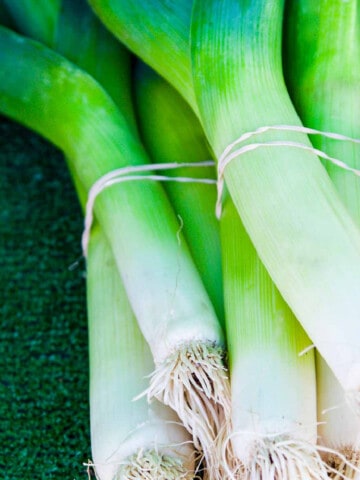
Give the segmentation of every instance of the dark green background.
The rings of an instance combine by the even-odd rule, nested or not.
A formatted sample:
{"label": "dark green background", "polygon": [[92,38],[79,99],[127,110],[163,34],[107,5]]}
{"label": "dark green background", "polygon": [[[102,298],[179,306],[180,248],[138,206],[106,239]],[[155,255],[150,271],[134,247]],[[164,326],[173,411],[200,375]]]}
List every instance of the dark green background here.
{"label": "dark green background", "polygon": [[0,116],[0,257],[1,261],[0,288],[0,479],[87,479],[86,468],[82,465],[90,456],[88,400],[88,365],[84,262],[81,258],[80,240],[82,228],[82,215],[61,153],[33,133]]}

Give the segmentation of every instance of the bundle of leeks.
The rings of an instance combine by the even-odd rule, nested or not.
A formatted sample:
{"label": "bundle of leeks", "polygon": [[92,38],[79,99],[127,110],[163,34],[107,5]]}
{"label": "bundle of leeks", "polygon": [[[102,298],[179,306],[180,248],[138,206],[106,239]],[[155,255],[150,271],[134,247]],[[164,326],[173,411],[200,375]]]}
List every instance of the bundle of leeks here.
{"label": "bundle of leeks", "polygon": [[[128,52],[97,21],[83,0],[48,2],[42,16],[30,0],[4,1],[19,32],[29,35],[60,53],[1,28],[0,109],[6,114],[36,130],[62,148],[89,220],[89,197],[94,211],[95,227],[88,221],[84,246],[87,254],[89,323],[91,363],[91,409],[93,465],[98,478],[191,478],[197,474],[196,460],[203,460],[203,478],[296,479],[355,478],[358,473],[360,326],[360,233],[357,213],[359,180],[355,175],[360,143],[342,136],[360,137],[360,123],[356,116],[360,85],[358,1],[323,0],[316,5],[306,0],[284,4],[283,0],[182,0],[149,0],[146,5],[132,0],[90,0],[93,10],[116,37],[176,88],[190,106],[169,85],[144,65],[137,66],[135,75],[130,77]],[[126,335],[125,317],[134,315],[150,348],[155,366],[148,385],[143,376],[151,370],[151,361],[136,353],[142,341],[120,343]],[[98,250],[105,249],[96,262],[114,266],[114,281],[91,266]],[[167,409],[152,414],[154,397],[177,412],[175,421]],[[225,366],[224,317],[231,379],[231,395]],[[334,135],[311,135],[310,127]],[[327,157],[328,174],[318,158]],[[332,412],[324,424],[322,410]],[[214,214],[217,179],[217,222]],[[141,396],[134,403],[128,400],[136,393]],[[138,378],[128,365],[142,372]],[[124,311],[123,321],[113,312]],[[116,305],[114,290],[121,292]],[[128,421],[120,425],[123,414]]]}

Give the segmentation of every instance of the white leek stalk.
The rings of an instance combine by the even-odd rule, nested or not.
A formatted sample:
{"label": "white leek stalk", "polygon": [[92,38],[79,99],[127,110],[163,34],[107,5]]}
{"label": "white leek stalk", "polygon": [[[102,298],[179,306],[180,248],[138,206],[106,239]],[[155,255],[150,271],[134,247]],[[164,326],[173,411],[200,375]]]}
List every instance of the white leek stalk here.
{"label": "white leek stalk", "polygon": [[148,376],[154,367],[151,353],[140,331],[130,306],[109,246],[105,237],[98,227],[93,229],[90,242],[87,264],[87,294],[89,333],[91,441],[93,467],[99,480],[128,480],[138,478],[158,480],[192,479],[194,475],[195,452],[190,437],[172,410],[156,401],[148,405],[145,397],[134,401],[135,396],[147,388]]}
{"label": "white leek stalk", "polygon": [[226,321],[230,366],[232,401],[232,433],[224,447],[229,478],[249,480],[258,479],[285,479],[298,480],[327,479],[327,472],[316,446],[317,434],[315,370],[313,349],[305,353],[311,342],[282,298],[262,264],[237,214],[235,207],[230,200],[225,202],[221,221]]}
{"label": "white leek stalk", "polygon": [[[193,479],[196,455],[190,436],[181,424],[175,412],[157,401],[148,404],[143,397],[135,401],[134,396],[148,386],[148,377],[154,367],[151,353],[147,344],[140,331],[130,305],[107,240],[97,223],[94,227],[91,235],[87,260],[87,274],[86,278],[87,294],[89,342],[90,377],[90,388],[91,448],[93,461],[87,466],[93,469],[98,480],[127,480],[142,477],[152,480],[185,479]],[[83,210],[86,204],[86,193],[76,173],[71,171],[78,196]]]}
{"label": "white leek stalk", "polygon": [[360,471],[358,470],[360,466],[360,419],[356,416],[351,408],[344,400],[343,390],[334,375],[321,357],[317,354],[318,419],[319,425],[318,430],[319,440],[319,444],[327,448],[323,451],[323,456],[329,467],[329,476],[334,479],[339,480],[345,478],[349,480],[354,479],[358,480],[360,477]]}

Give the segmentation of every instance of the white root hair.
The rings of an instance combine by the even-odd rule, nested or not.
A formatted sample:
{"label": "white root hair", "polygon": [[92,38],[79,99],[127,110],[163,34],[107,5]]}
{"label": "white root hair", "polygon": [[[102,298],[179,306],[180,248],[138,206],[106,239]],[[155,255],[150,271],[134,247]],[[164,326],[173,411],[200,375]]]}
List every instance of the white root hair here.
{"label": "white root hair", "polygon": [[[223,450],[223,455],[226,455],[227,466],[226,473],[226,478],[234,480],[329,480],[329,470],[326,463],[322,458],[318,446],[300,439],[292,438],[289,435],[283,434],[277,435],[269,435],[257,436],[254,440],[246,459],[242,461],[232,453],[229,457],[227,445]],[[227,442],[231,442],[230,437]],[[236,435],[232,433],[232,437]]]}
{"label": "white root hair", "polygon": [[360,479],[360,451],[350,446],[342,446],[338,451],[326,450],[323,454],[324,461],[326,462],[329,472],[329,478],[336,480],[351,480]]}
{"label": "white root hair", "polygon": [[223,478],[221,459],[221,443],[229,435],[231,406],[230,397],[230,385],[226,369],[224,365],[224,354],[222,348],[211,344],[198,343],[184,346],[172,354],[161,364],[157,366],[150,380],[150,386],[146,393],[149,401],[155,398],[175,410],[185,427],[192,435],[195,448],[202,454],[206,468],[206,477],[210,480]]}
{"label": "white root hair", "polygon": [[[113,480],[194,480],[194,471],[189,469],[185,466],[186,462],[180,457],[162,454],[153,448],[148,450],[141,450],[135,454],[131,455],[122,462],[118,464],[118,468]],[[96,465],[90,461],[86,464],[89,480],[90,478],[90,468],[94,471],[96,479],[100,480],[96,470]]]}
{"label": "white root hair", "polygon": [[186,469],[181,459],[161,454],[153,450],[141,452],[130,457],[120,468],[114,480],[139,480],[140,478],[144,480],[193,480],[193,472]]}

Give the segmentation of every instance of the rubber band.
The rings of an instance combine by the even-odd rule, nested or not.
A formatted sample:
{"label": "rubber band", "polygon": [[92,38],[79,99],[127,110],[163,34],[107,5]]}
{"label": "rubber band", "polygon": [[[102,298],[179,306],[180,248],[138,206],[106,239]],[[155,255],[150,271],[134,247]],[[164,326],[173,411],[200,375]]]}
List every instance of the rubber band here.
{"label": "rubber band", "polygon": [[207,161],[198,162],[176,163],[152,164],[129,166],[113,170],[107,173],[101,177],[94,183],[89,192],[85,210],[84,230],[82,236],[82,248],[84,257],[86,257],[90,235],[90,232],[93,221],[93,211],[96,198],[103,190],[113,185],[124,182],[141,180],[164,181],[174,181],[182,183],[216,184],[218,182],[214,179],[186,177],[169,177],[161,175],[130,175],[136,173],[169,169],[174,169],[188,167],[204,167],[215,166],[215,161]]}
{"label": "rubber band", "polygon": [[222,199],[224,187],[224,174],[226,166],[234,159],[244,154],[261,147],[274,147],[284,146],[294,148],[298,148],[309,151],[322,158],[329,161],[337,166],[353,173],[360,177],[360,170],[351,167],[344,162],[328,155],[324,152],[308,145],[291,141],[277,141],[258,143],[251,143],[233,150],[236,147],[247,140],[253,137],[271,130],[280,131],[290,131],[312,135],[318,135],[337,140],[350,142],[356,144],[360,144],[360,140],[340,134],[331,132],[325,132],[302,126],[279,125],[261,127],[251,132],[245,133],[227,146],[219,158],[217,170],[218,172],[217,191],[216,214],[218,220],[221,216],[222,206]]}

